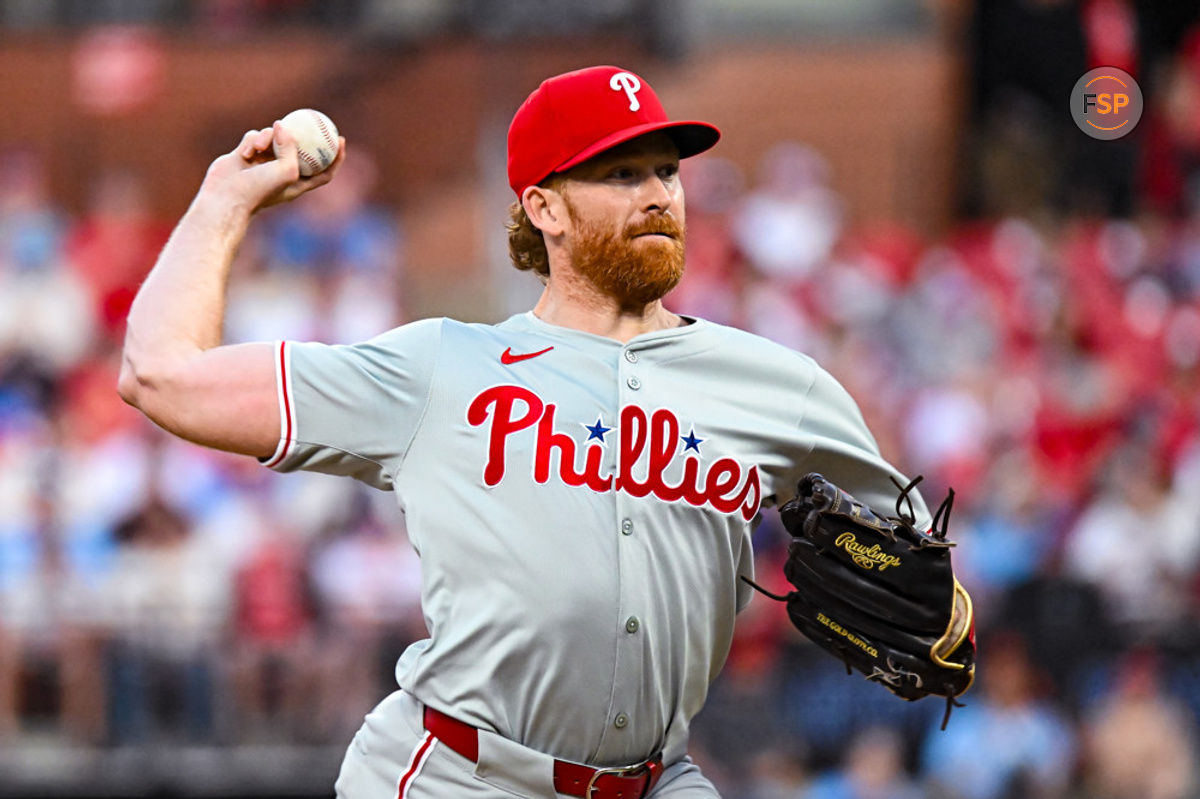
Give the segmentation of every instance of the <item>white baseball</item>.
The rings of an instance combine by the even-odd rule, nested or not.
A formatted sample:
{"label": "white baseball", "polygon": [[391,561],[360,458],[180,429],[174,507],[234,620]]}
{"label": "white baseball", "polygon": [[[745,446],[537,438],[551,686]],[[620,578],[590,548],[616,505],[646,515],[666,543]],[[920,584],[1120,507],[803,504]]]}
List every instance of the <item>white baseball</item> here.
{"label": "white baseball", "polygon": [[[314,109],[301,109],[288,113],[280,122],[296,141],[298,150],[300,174],[306,177],[320,173],[330,165],[337,155],[339,147],[338,130],[328,116]],[[277,140],[273,146],[277,158],[280,151]]]}

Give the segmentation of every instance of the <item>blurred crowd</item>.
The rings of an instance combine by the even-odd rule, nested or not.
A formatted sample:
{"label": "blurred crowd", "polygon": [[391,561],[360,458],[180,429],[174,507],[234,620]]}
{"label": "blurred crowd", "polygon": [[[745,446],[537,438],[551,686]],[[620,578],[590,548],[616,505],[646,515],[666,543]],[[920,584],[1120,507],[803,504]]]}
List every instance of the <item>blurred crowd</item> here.
{"label": "blurred crowd", "polygon": [[[958,494],[951,527],[957,570],[976,601],[981,666],[977,683],[942,732],[940,703],[902,703],[802,640],[777,604],[758,597],[740,617],[736,645],[693,734],[695,756],[729,799],[1008,799],[1018,797],[1185,798],[1198,793],[1196,724],[1200,718],[1200,187],[1200,77],[1196,71],[1188,124],[1171,141],[1178,178],[1172,201],[1129,216],[1098,214],[999,216],[964,223],[931,240],[897,223],[853,219],[820,153],[788,141],[768,152],[753,177],[717,156],[686,162],[689,234],[688,276],[667,302],[673,310],[737,325],[814,355],[855,395],[886,456],[905,471],[924,473],[923,493],[934,505],[951,485]],[[165,741],[221,747],[267,742],[344,745],[368,709],[394,686],[393,662],[408,642],[424,636],[417,561],[391,496],[321,475],[272,475],[251,459],[223,455],[173,440],[120,403],[115,390],[124,315],[172,224],[149,206],[139,175],[99,173],[86,211],[68,215],[49,192],[37,157],[17,151],[0,165],[0,750],[34,738],[107,751]],[[238,255],[226,324],[228,339],[357,341],[422,313],[405,305],[402,229],[396,211],[371,204],[371,160],[358,152],[335,182],[301,201],[266,213]],[[785,535],[769,511],[756,534],[759,575],[779,591]]]}
{"label": "blurred crowd", "polygon": [[[821,155],[797,143],[783,143],[770,152],[752,182],[732,164],[710,157],[685,166],[689,222],[689,273],[669,304],[770,337],[812,354],[842,381],[858,401],[886,456],[905,469],[926,475],[921,489],[932,506],[953,486],[958,496],[951,525],[956,569],[975,599],[979,622],[980,679],[940,732],[941,705],[901,703],[797,638],[778,607],[756,601],[739,621],[739,641],[698,727],[703,759],[735,796],[864,799],[868,797],[1185,797],[1197,795],[1195,723],[1200,716],[1200,303],[1200,204],[1177,216],[1151,212],[1133,219],[1077,215],[1048,222],[1015,217],[965,222],[937,240],[927,240],[893,222],[851,224]],[[759,573],[781,593],[785,536],[771,513],[755,536]]]}
{"label": "blurred crowd", "polygon": [[[50,733],[93,745],[137,745],[164,738],[190,742],[327,741],[345,739],[377,697],[403,644],[422,634],[417,562],[391,497],[331,478],[307,475],[277,479],[252,460],[216,453],[175,440],[148,424],[114,395],[125,316],[138,285],[169,235],[171,220],[158,219],[137,176],[121,172],[98,174],[87,212],[72,218],[48,196],[42,165],[29,153],[14,153],[0,167],[0,541],[0,749],[24,736]],[[267,215],[240,252],[225,325],[230,340],[360,340],[399,323],[401,238],[395,212],[365,202],[374,176],[365,152],[330,187],[283,213]]]}

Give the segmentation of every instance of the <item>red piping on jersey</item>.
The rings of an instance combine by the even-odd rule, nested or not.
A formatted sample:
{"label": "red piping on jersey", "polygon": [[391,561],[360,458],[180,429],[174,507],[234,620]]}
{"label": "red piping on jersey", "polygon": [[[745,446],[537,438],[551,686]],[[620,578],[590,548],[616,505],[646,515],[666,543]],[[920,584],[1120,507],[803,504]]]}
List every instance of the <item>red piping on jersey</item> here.
{"label": "red piping on jersey", "polygon": [[266,464],[268,468],[273,467],[283,460],[287,453],[290,446],[292,435],[292,410],[290,406],[288,385],[287,366],[285,354],[286,342],[280,342],[279,355],[280,379],[280,391],[284,410],[285,420],[283,448],[279,455]]}
{"label": "red piping on jersey", "polygon": [[412,782],[421,770],[433,744],[437,740],[431,733],[427,732],[421,744],[414,754],[407,770],[401,778],[398,785],[397,799],[405,799],[407,791]]}

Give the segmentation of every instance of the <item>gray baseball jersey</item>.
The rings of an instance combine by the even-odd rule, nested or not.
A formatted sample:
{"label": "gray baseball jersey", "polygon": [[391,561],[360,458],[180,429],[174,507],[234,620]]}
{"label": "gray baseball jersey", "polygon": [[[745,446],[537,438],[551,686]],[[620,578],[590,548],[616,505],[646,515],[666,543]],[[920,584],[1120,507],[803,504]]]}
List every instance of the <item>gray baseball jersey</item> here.
{"label": "gray baseball jersey", "polygon": [[[683,756],[690,723],[727,656],[736,614],[751,597],[738,575],[752,576],[751,534],[760,509],[791,497],[799,476],[815,469],[875,507],[891,508],[896,492],[888,476],[904,479],[884,461],[854,402],[840,385],[809,358],[752,334],[701,320],[636,337],[627,343],[549,324],[526,312],[494,326],[439,319],[416,322],[352,347],[284,342],[276,349],[282,438],[268,465],[280,471],[303,469],[348,475],[396,494],[423,566],[423,610],[431,637],[409,646],[397,665],[398,683],[419,700],[452,716],[560,758],[600,766],[641,762],[661,749],[668,764]],[[918,496],[917,514],[928,518]]]}

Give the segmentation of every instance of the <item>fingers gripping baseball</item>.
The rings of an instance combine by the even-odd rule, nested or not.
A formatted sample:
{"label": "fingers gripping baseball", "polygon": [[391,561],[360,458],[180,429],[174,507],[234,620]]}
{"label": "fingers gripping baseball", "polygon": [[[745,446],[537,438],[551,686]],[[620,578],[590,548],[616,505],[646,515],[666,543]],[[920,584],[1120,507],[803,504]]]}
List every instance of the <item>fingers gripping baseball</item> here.
{"label": "fingers gripping baseball", "polygon": [[328,168],[317,174],[305,177],[301,168],[298,145],[294,136],[280,121],[276,121],[271,130],[271,135],[266,138],[263,155],[270,153],[275,157],[267,163],[275,164],[280,179],[285,181],[276,194],[269,198],[265,205],[292,200],[306,192],[323,185],[329,181],[344,158],[345,148],[345,137],[339,137],[337,155]]}
{"label": "fingers gripping baseball", "polygon": [[344,158],[346,146],[344,137],[339,137],[338,153],[328,169],[309,178],[301,176],[295,139],[276,121],[272,127],[247,131],[236,148],[212,163],[205,181],[231,196],[234,201],[249,208],[252,212],[278,203],[290,201],[309,191],[324,185],[332,179]]}
{"label": "fingers gripping baseball", "polygon": [[258,130],[248,131],[244,136],[236,151],[247,163],[260,163],[269,160],[262,155],[270,149],[273,138],[273,128],[265,128]]}

